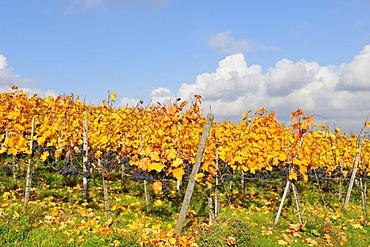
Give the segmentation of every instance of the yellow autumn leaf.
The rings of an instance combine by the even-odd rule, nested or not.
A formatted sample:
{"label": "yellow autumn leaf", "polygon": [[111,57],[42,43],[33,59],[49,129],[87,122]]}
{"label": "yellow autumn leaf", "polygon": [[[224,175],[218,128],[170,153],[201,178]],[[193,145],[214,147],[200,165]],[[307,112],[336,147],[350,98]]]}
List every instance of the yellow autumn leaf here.
{"label": "yellow autumn leaf", "polygon": [[175,178],[180,181],[181,181],[183,176],[185,173],[183,168],[178,168],[174,170],[173,169],[172,173]]}
{"label": "yellow autumn leaf", "polygon": [[109,96],[110,101],[115,102],[115,100],[118,96],[119,95],[115,92],[112,92]]}
{"label": "yellow autumn leaf", "polygon": [[155,181],[152,186],[152,188],[155,194],[157,194],[162,191],[162,183],[159,181]]}
{"label": "yellow autumn leaf", "polygon": [[44,151],[41,156],[40,158],[43,162],[48,158],[49,154],[49,152],[48,151]]}
{"label": "yellow autumn leaf", "polygon": [[94,159],[99,159],[101,155],[101,151],[97,150],[99,151],[96,151],[94,157],[96,158]]}
{"label": "yellow autumn leaf", "polygon": [[113,246],[117,247],[121,246],[121,242],[118,240],[114,240],[112,244],[113,244]]}
{"label": "yellow autumn leaf", "polygon": [[283,240],[278,240],[277,243],[279,245],[288,245],[288,242],[287,242]]}
{"label": "yellow autumn leaf", "polygon": [[18,152],[18,150],[16,148],[12,147],[8,149],[8,154],[10,154],[14,156],[16,156]]}
{"label": "yellow autumn leaf", "polygon": [[154,224],[154,226],[153,224],[151,228],[154,230],[156,230],[160,229],[161,225],[162,224]]}
{"label": "yellow autumn leaf", "polygon": [[10,198],[8,197],[12,194],[9,192],[5,192],[3,194],[3,198],[6,200]]}
{"label": "yellow autumn leaf", "polygon": [[226,240],[228,245],[231,246],[235,246],[237,243],[236,238],[233,236],[228,236]]}
{"label": "yellow autumn leaf", "polygon": [[171,148],[168,152],[167,154],[167,158],[168,160],[172,160],[176,158],[176,153],[175,149]]}
{"label": "yellow autumn leaf", "polygon": [[324,240],[328,243],[332,242],[331,241],[331,236],[328,234],[324,234]]}
{"label": "yellow autumn leaf", "polygon": [[183,164],[183,160],[179,158],[176,158],[173,162],[171,166],[175,168],[177,168]]}
{"label": "yellow autumn leaf", "polygon": [[85,240],[83,236],[79,236],[77,239],[78,244],[79,243],[81,243],[85,242]]}
{"label": "yellow autumn leaf", "polygon": [[148,166],[148,170],[149,172],[153,170],[158,171],[156,172],[161,172],[163,170],[164,166],[164,164],[156,162],[154,163],[149,163]]}
{"label": "yellow autumn leaf", "polygon": [[198,182],[202,181],[203,177],[204,179],[205,174],[203,173],[198,173],[197,175],[196,173],[195,180]]}
{"label": "yellow autumn leaf", "polygon": [[169,239],[169,243],[172,245],[174,245],[176,243],[176,239],[174,237],[170,237]]}
{"label": "yellow autumn leaf", "polygon": [[159,153],[156,151],[153,152],[149,155],[152,161],[160,161]]}
{"label": "yellow autumn leaf", "polygon": [[157,200],[152,204],[156,207],[159,207],[163,205],[163,202],[161,200]]}
{"label": "yellow autumn leaf", "polygon": [[279,155],[279,159],[280,161],[284,161],[287,160],[287,155],[284,153],[280,153]]}
{"label": "yellow autumn leaf", "polygon": [[297,178],[297,173],[293,171],[289,173],[289,180],[295,180],[296,182]]}
{"label": "yellow autumn leaf", "polygon": [[113,220],[112,217],[110,218],[105,222],[105,226],[108,227],[112,224]]}

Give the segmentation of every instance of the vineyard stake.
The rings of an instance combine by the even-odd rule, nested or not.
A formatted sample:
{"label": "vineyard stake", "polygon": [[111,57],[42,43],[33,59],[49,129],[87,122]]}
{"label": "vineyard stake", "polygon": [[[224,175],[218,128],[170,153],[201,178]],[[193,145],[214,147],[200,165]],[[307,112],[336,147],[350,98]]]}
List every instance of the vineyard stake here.
{"label": "vineyard stake", "polygon": [[218,147],[216,147],[216,173],[215,177],[216,181],[215,180],[216,185],[215,192],[215,217],[217,220],[219,216],[220,206],[220,191],[219,186],[220,188],[219,181],[219,168],[218,151]]}
{"label": "vineyard stake", "polygon": [[211,194],[211,190],[209,189],[208,188],[206,192],[207,194],[208,203],[209,213],[209,225],[212,225],[214,222],[214,217],[215,219],[213,208],[213,202]]}
{"label": "vineyard stake", "polygon": [[206,143],[211,127],[214,117],[215,116],[211,113],[210,112],[207,116],[206,124],[203,130],[196,157],[196,161],[194,165],[191,173],[189,179],[186,192],[184,198],[179,217],[177,221],[175,232],[178,237],[180,235],[182,230],[183,224],[185,220],[187,212],[195,185],[195,177],[199,170],[201,165],[201,161],[203,156],[206,145]]}
{"label": "vineyard stake", "polygon": [[344,209],[345,210],[348,205],[352,190],[354,181],[355,180],[356,172],[359,162],[362,146],[362,138],[363,137],[359,136],[359,142],[358,146],[359,150],[356,156],[352,173],[349,185],[346,196],[344,204],[342,209]]}
{"label": "vineyard stake", "polygon": [[[291,181],[288,177],[287,182],[283,195],[282,200],[279,207],[277,216],[276,216],[274,224],[276,225],[278,222],[286,197],[289,192],[290,187],[292,187],[293,192],[297,209],[299,218],[300,224],[303,224],[303,219],[301,210],[300,205],[298,193],[296,189],[296,187],[292,181]],[[302,148],[303,140],[303,134],[300,138],[299,148],[298,149],[296,154],[295,155],[296,158],[298,158],[300,151],[301,146]],[[292,169],[291,167],[289,170],[289,174],[292,170]],[[290,155],[289,157],[288,155],[288,159],[287,161],[289,162]]]}
{"label": "vineyard stake", "polygon": [[366,187],[366,181],[362,181],[364,180],[361,178],[359,178],[359,184],[361,192],[362,202],[362,206],[363,210],[364,218],[367,219],[367,214],[366,197],[366,192],[367,194]]}
{"label": "vineyard stake", "polygon": [[295,182],[291,182],[291,185],[293,192],[295,200],[295,202],[298,214],[299,219],[301,226],[304,223],[302,215],[302,213],[300,205],[299,197],[298,192],[294,183]]}
{"label": "vineyard stake", "polygon": [[109,195],[108,194],[108,186],[106,174],[104,168],[101,164],[101,160],[99,157],[98,162],[98,167],[100,167],[102,175],[103,187],[104,199],[104,203],[106,215],[106,220],[109,220],[111,216],[110,213]]}
{"label": "vineyard stake", "polygon": [[[32,164],[33,166],[31,155],[30,155],[27,166],[26,184],[25,191],[24,210],[24,212],[27,212],[27,208],[30,194],[31,181],[32,177]],[[31,130],[30,149],[32,153],[33,144],[34,126],[34,116],[32,119]]]}
{"label": "vineyard stake", "polygon": [[[342,192],[342,179],[340,179],[339,182],[340,183],[339,186],[339,199],[338,197],[339,203],[342,199],[342,195],[343,197]],[[341,164],[340,169],[341,174],[343,174],[343,160],[341,160]]]}
{"label": "vineyard stake", "polygon": [[287,182],[283,195],[278,211],[277,216],[276,216],[274,224],[276,225],[277,224],[283,207],[284,203],[285,200],[290,189],[290,184],[291,182],[288,178]]}
{"label": "vineyard stake", "polygon": [[[144,190],[146,205],[146,211],[149,212],[150,210],[150,197],[149,193],[148,184],[147,180],[144,180],[143,182],[144,186]],[[142,135],[140,134],[139,138],[140,144],[140,152],[143,148]]]}
{"label": "vineyard stake", "polygon": [[[89,171],[86,166],[88,163],[88,113],[86,109],[85,112],[86,118],[84,119],[83,132],[83,148],[84,152],[83,161],[83,173],[85,174],[89,172]],[[89,179],[84,176],[83,177],[83,196],[84,200],[88,201],[89,199]]]}

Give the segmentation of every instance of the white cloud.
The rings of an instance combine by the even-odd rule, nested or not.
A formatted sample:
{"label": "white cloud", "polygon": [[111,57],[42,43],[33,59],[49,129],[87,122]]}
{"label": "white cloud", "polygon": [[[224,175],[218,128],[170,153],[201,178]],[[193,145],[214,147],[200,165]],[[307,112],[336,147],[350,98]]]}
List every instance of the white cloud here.
{"label": "white cloud", "polygon": [[314,115],[317,123],[327,123],[331,128],[335,125],[340,127],[344,130],[359,132],[370,110],[370,45],[364,48],[350,63],[339,66],[322,66],[315,62],[309,62],[302,60],[295,62],[285,59],[279,61],[264,74],[260,65],[248,65],[243,54],[239,53],[228,56],[219,62],[218,68],[213,73],[205,73],[198,76],[194,83],[182,83],[176,95],[167,89],[159,88],[153,90],[152,95],[161,98],[179,97],[185,100],[191,99],[195,93],[202,95],[204,101],[203,105],[204,113],[208,112],[211,105],[212,112],[216,114],[219,120],[227,119],[240,120],[240,115],[250,109],[265,107],[271,111],[275,111],[278,118],[281,122],[290,122],[289,113],[300,108],[307,114]]}
{"label": "white cloud", "polygon": [[348,64],[343,64],[341,67],[341,72],[340,85],[343,89],[352,90],[363,90],[370,91],[370,45],[366,45],[363,49],[353,60],[353,61]]}
{"label": "white cloud", "polygon": [[16,74],[12,68],[8,66],[7,58],[4,55],[0,54],[0,92],[7,92],[14,91],[11,89],[13,85],[16,85],[22,90],[29,93],[30,95],[37,94],[43,97],[53,96],[57,96],[57,94],[52,90],[43,91],[40,89],[34,88],[30,86],[37,84],[33,81],[32,80],[23,78],[17,74]]}
{"label": "white cloud", "polygon": [[120,107],[133,107],[137,105],[138,103],[139,105],[140,99],[136,99],[124,97],[124,99],[123,97],[118,105]]}
{"label": "white cloud", "polygon": [[255,50],[277,50],[276,48],[264,46],[249,40],[240,40],[232,38],[232,34],[231,30],[226,32],[222,32],[214,35],[211,35],[210,39],[208,41],[208,45],[213,48],[224,54],[242,53],[249,52]]}
{"label": "white cloud", "polygon": [[167,104],[174,100],[174,96],[173,94],[168,88],[160,87],[156,89],[154,89],[151,93],[151,99],[153,104],[155,104],[158,102],[161,104]]}
{"label": "white cloud", "polygon": [[30,80],[22,78],[17,74],[14,72],[12,68],[8,66],[7,58],[3,55],[0,54],[0,90],[4,92],[4,89],[9,90],[13,85],[17,85],[21,87],[30,84]]}

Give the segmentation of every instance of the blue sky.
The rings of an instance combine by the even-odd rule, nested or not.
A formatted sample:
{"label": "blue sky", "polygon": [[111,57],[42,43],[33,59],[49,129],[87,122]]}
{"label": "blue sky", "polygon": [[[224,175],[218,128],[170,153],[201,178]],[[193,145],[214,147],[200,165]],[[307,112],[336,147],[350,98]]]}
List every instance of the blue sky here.
{"label": "blue sky", "polygon": [[2,1],[0,11],[0,91],[7,91],[14,83],[30,91],[46,95],[77,93],[90,102],[98,102],[105,98],[108,90],[119,93],[119,104],[134,103],[141,99],[163,102],[175,97],[190,98],[194,94],[203,94],[206,110],[210,104],[218,119],[237,119],[250,108],[266,107],[276,112],[281,121],[288,121],[290,112],[300,107],[308,114],[321,115],[316,120],[351,131],[359,131],[370,110],[370,9],[370,0],[253,1],[199,0],[57,0],[51,1],[29,0]]}

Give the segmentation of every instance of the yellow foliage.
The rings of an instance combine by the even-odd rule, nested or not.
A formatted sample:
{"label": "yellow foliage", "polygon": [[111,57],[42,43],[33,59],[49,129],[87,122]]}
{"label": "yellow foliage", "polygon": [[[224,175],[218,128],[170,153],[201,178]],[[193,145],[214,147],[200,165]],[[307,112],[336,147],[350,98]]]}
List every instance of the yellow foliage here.
{"label": "yellow foliage", "polygon": [[198,182],[202,181],[203,177],[204,179],[205,174],[203,173],[198,173],[197,175],[196,173],[195,180]]}
{"label": "yellow foliage", "polygon": [[292,170],[289,174],[289,180],[293,180],[296,181],[297,179],[297,173],[293,171]]}
{"label": "yellow foliage", "polygon": [[183,168],[177,168],[173,170],[172,173],[175,178],[180,181],[181,181],[183,176],[185,173]]}
{"label": "yellow foliage", "polygon": [[152,188],[155,194],[157,194],[162,191],[162,182],[156,181],[155,181],[152,186]]}

